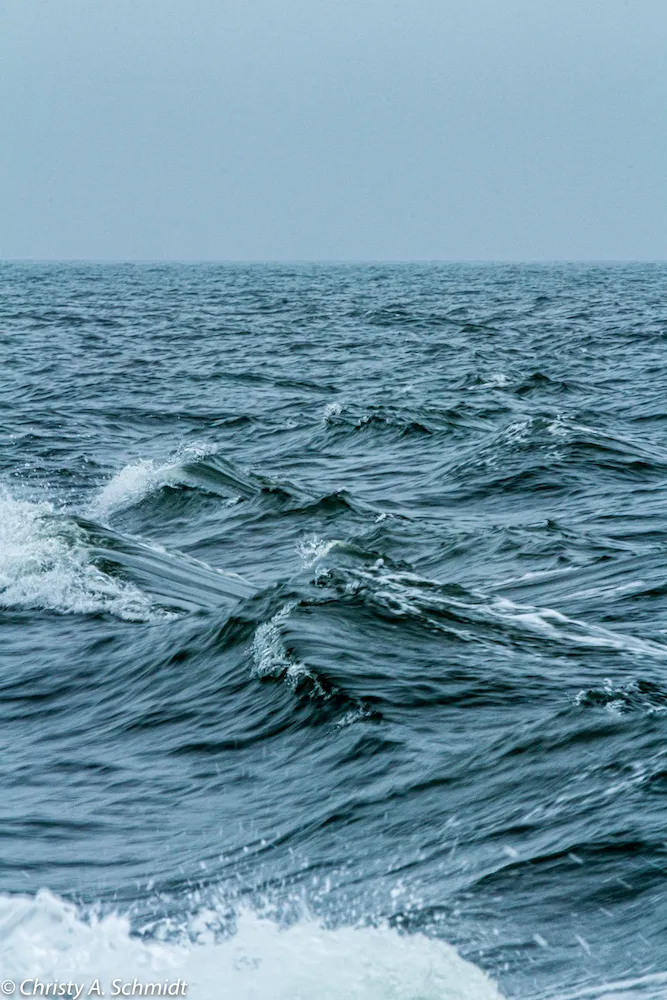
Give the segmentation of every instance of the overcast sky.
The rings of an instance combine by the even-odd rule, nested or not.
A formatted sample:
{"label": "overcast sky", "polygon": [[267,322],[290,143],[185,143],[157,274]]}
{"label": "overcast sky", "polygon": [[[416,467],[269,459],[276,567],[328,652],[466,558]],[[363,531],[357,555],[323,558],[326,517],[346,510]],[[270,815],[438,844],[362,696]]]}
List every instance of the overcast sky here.
{"label": "overcast sky", "polygon": [[667,259],[667,0],[0,0],[0,257],[147,259],[442,259]]}

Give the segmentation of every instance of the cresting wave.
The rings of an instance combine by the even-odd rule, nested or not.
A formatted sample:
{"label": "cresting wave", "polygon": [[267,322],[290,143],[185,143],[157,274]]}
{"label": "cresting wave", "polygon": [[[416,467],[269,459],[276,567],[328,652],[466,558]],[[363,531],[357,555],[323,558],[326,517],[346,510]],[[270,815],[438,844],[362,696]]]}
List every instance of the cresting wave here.
{"label": "cresting wave", "polygon": [[[667,644],[643,639],[571,618],[552,608],[515,602],[500,594],[491,596],[480,593],[462,593],[464,600],[456,599],[443,584],[410,572],[396,573],[382,558],[362,568],[343,569],[343,588],[346,593],[364,591],[368,582],[372,582],[373,602],[386,603],[401,614],[428,615],[428,611],[459,610],[463,619],[481,620],[487,625],[497,620],[502,628],[510,627],[540,632],[549,641],[630,651],[661,658],[667,656]],[[230,497],[229,503],[255,495],[265,489],[283,491],[302,502],[311,500],[306,490],[291,483],[282,483],[241,470],[224,458],[215,447],[198,444],[182,449],[172,461],[160,464],[152,460],[141,459],[124,467],[104,486],[89,506],[90,513],[103,520],[122,510],[126,510],[168,485],[186,485],[199,490],[213,487]],[[287,619],[293,605],[280,609],[271,621],[260,626],[255,641],[256,668],[259,677],[272,672],[285,673],[290,682],[309,673],[303,664],[287,659],[277,646],[278,625]],[[313,534],[298,541],[297,548],[305,568],[314,567],[320,581],[327,571],[319,565],[336,547],[347,548],[344,539],[326,539]],[[514,442],[519,441],[530,420],[503,432]],[[328,405],[326,416],[340,414],[340,403]],[[558,420],[548,427],[550,434],[561,433],[562,423]],[[494,387],[506,385],[505,378],[488,383]],[[364,506],[349,498],[354,507]],[[246,587],[245,597],[252,592]],[[526,583],[525,577],[516,583]]]}
{"label": "cresting wave", "polygon": [[157,621],[164,617],[148,596],[131,583],[119,580],[102,571],[93,564],[88,543],[84,533],[72,519],[56,512],[52,504],[46,501],[38,503],[13,499],[6,490],[0,490],[0,607],[41,609],[85,614],[96,613],[110,614],[132,621]]}
{"label": "cresting wave", "polygon": [[219,1000],[222,996],[240,1000],[501,1000],[491,979],[445,944],[419,935],[403,935],[387,927],[347,927],[327,929],[308,917],[286,928],[247,909],[236,915],[235,932],[219,940],[207,926],[215,921],[215,913],[202,912],[172,941],[141,939],[131,934],[128,920],[122,916],[85,914],[45,890],[34,897],[0,896],[0,964],[2,977],[18,980],[28,977],[64,982],[70,979],[90,983],[97,978],[107,987],[114,979],[147,981],[179,978],[188,982],[188,995],[201,1000]]}
{"label": "cresting wave", "polygon": [[124,466],[102,487],[89,506],[89,515],[104,522],[111,516],[140,502],[163,487],[188,485],[192,478],[190,471],[197,462],[206,469],[206,457],[215,454],[216,449],[202,443],[181,448],[172,459],[163,462],[141,458]]}
{"label": "cresting wave", "polygon": [[[243,579],[179,554],[89,525],[98,542],[75,520],[46,501],[39,503],[13,499],[5,488],[0,494],[0,599],[5,607],[42,608],[57,611],[110,614],[133,621],[160,621],[172,611],[214,606],[253,595],[255,589]],[[384,559],[369,559],[349,542],[310,535],[296,543],[304,568],[312,569],[319,584],[331,583],[343,594],[362,594],[376,606],[383,606],[399,615],[420,616],[436,627],[467,640],[471,623],[482,629],[478,638],[492,638],[488,626],[540,633],[546,641],[629,651],[660,658],[667,656],[667,644],[637,637],[574,619],[552,608],[514,602],[505,596],[453,590],[439,582],[411,572],[397,571]],[[169,483],[179,484],[192,479],[216,480],[219,488],[248,496],[261,491],[269,480],[236,470],[212,449],[197,447],[185,452],[188,461],[160,465],[145,459],[121,468],[90,504],[88,510],[103,519],[137,504]],[[291,683],[309,674],[308,668],[282,651],[278,641],[279,625],[287,619],[294,603],[278,610],[271,620],[259,626],[254,643],[257,676],[283,672]],[[324,560],[339,548],[343,562],[328,569]],[[355,564],[362,555],[362,565],[344,565],[350,552]],[[96,561],[114,569],[113,576],[96,566]],[[306,495],[302,489],[289,485],[299,498]],[[198,586],[197,596],[188,596],[194,581]],[[444,614],[449,618],[445,626],[437,616]],[[526,586],[523,577],[515,583]],[[454,622],[459,618],[464,631]]]}
{"label": "cresting wave", "polygon": [[159,623],[179,612],[233,603],[241,597],[253,594],[253,588],[240,576],[211,567],[182,553],[167,551],[164,547],[119,534],[63,512],[57,512],[50,502],[35,503],[13,499],[5,489],[0,495],[0,607],[30,609],[83,614],[106,614],[130,621]]}

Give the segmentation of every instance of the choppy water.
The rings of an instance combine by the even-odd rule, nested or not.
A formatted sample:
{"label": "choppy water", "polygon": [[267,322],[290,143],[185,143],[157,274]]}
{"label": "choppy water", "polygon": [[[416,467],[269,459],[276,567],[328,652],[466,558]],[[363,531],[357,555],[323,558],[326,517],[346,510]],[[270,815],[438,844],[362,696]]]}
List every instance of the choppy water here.
{"label": "choppy water", "polygon": [[17,977],[185,975],[193,1000],[323,1000],[327,998],[434,998],[667,996],[667,266],[129,266],[7,264],[0,266],[0,814],[0,973]]}

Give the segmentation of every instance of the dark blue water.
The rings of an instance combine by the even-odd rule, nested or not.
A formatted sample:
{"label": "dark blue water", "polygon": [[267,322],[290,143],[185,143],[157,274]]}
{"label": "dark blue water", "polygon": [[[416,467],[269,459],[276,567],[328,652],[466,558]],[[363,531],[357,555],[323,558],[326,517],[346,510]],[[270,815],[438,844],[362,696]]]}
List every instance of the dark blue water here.
{"label": "dark blue water", "polygon": [[507,997],[667,995],[667,265],[439,266],[283,266],[18,264],[0,266],[0,973],[49,977],[133,975],[138,967],[188,969],[194,1000],[492,997],[482,969]]}

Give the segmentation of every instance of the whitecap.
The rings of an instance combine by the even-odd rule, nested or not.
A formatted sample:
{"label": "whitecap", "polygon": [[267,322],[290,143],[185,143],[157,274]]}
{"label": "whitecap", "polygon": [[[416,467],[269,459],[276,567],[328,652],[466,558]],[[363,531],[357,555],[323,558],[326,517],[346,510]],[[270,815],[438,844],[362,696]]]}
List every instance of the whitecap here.
{"label": "whitecap", "polygon": [[201,458],[215,452],[215,448],[198,442],[180,450],[168,461],[160,463],[152,459],[139,459],[126,465],[117,472],[90,503],[88,512],[90,516],[102,521],[106,520],[113,514],[135,505],[167,485],[176,485],[182,482],[184,474],[182,466],[183,462]]}
{"label": "whitecap", "polygon": [[297,551],[302,561],[302,565],[306,568],[313,566],[316,562],[325,557],[335,547],[344,543],[338,539],[326,540],[315,534],[313,534],[300,540],[296,545]]}
{"label": "whitecap", "polygon": [[308,680],[313,686],[314,693],[324,697],[326,693],[309,668],[286,650],[282,635],[282,629],[292,611],[296,606],[296,602],[289,602],[281,608],[269,621],[262,623],[256,628],[253,639],[252,650],[254,664],[253,675],[261,678],[265,677],[284,678],[292,688],[296,688],[302,680]]}
{"label": "whitecap", "polygon": [[73,520],[56,512],[50,503],[13,499],[7,491],[0,489],[0,606],[7,608],[24,608],[83,613],[109,613],[128,620],[148,621],[165,615],[153,606],[151,600],[134,585],[115,579],[95,566],[83,532]]}
{"label": "whitecap", "polygon": [[169,464],[159,465],[152,460],[141,459],[136,462],[127,465],[116,473],[90,505],[89,512],[93,517],[103,520],[118,511],[134,505],[169,482],[175,475],[177,467]]}
{"label": "whitecap", "polygon": [[[235,934],[218,941],[212,932],[200,932],[193,943],[189,934],[174,942],[142,939],[132,935],[128,918],[112,914],[96,920],[45,890],[34,896],[0,896],[0,965],[3,977],[19,983],[24,979],[83,983],[88,990],[95,979],[109,996],[113,980],[132,983],[135,977],[141,983],[187,982],[186,995],[192,1000],[348,1000],[501,1000],[496,986],[479,968],[461,958],[449,944],[420,935],[405,935],[387,927],[346,927],[326,929],[307,916],[287,929],[246,909],[237,916]],[[206,926],[205,913],[198,926]]]}
{"label": "whitecap", "polygon": [[324,423],[333,422],[335,418],[341,414],[342,410],[342,403],[338,401],[334,401],[327,404],[324,409],[323,418]]}

